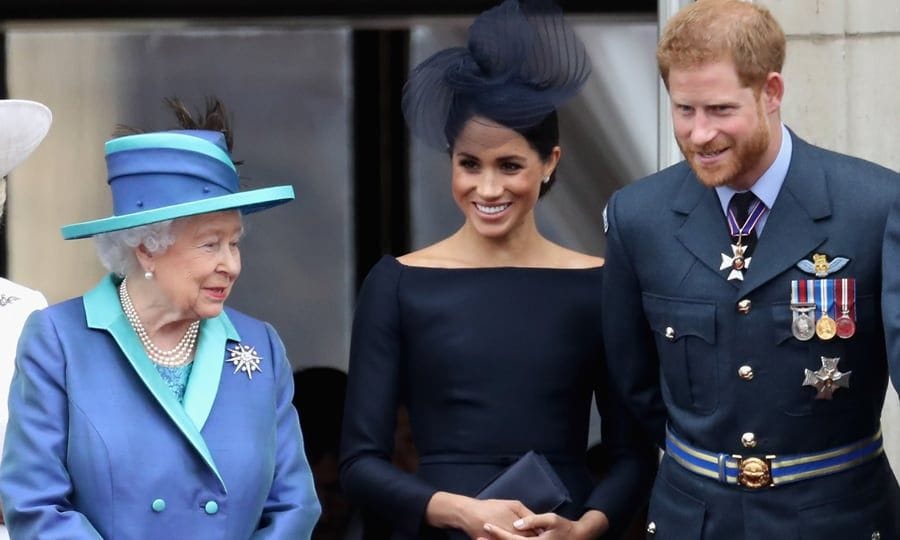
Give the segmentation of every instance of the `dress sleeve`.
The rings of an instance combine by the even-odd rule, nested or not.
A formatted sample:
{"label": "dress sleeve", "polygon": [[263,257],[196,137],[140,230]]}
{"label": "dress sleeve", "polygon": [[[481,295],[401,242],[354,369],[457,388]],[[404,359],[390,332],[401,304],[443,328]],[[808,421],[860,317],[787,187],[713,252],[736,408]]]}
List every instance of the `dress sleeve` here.
{"label": "dress sleeve", "polygon": [[350,498],[364,510],[384,518],[398,528],[416,536],[423,523],[426,507],[436,490],[422,480],[395,467],[390,461],[393,453],[397,412],[400,398],[402,356],[403,352],[398,295],[398,288],[402,267],[399,262],[384,257],[371,271],[361,288],[353,321],[347,391],[341,442],[341,485]]}
{"label": "dress sleeve", "polygon": [[599,458],[602,468],[598,483],[585,503],[586,509],[596,509],[605,513],[610,523],[609,536],[616,537],[629,525],[637,513],[647,503],[657,468],[659,453],[657,446],[638,425],[624,404],[613,384],[611,384],[605,362],[598,362],[595,375],[594,393],[601,420],[601,439]]}
{"label": "dress sleeve", "polygon": [[9,416],[0,475],[0,490],[7,526],[13,538],[69,539],[76,540],[102,538],[86,516],[74,509],[70,500],[74,488],[66,465],[68,437],[68,399],[65,379],[66,361],[54,324],[46,311],[35,311],[27,320],[20,339],[9,397]]}
{"label": "dress sleeve", "polygon": [[274,479],[261,516],[258,530],[251,536],[254,540],[291,538],[301,540],[309,540],[315,525],[321,513],[321,506],[318,500],[310,467],[306,457],[300,424],[296,410],[291,402],[294,391],[292,369],[285,352],[285,348],[275,329],[267,323],[266,327],[274,354],[273,366],[276,380],[276,446]]}

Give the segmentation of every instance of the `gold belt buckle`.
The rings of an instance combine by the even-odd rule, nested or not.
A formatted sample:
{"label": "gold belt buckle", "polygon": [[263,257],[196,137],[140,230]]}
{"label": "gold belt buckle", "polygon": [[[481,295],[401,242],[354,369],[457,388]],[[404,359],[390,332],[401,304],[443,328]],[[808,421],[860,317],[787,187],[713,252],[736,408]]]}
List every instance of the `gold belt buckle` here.
{"label": "gold belt buckle", "polygon": [[752,489],[756,489],[773,486],[771,471],[771,461],[776,456],[754,457],[743,457],[739,455],[732,455],[737,461],[738,475],[737,480],[739,485]]}

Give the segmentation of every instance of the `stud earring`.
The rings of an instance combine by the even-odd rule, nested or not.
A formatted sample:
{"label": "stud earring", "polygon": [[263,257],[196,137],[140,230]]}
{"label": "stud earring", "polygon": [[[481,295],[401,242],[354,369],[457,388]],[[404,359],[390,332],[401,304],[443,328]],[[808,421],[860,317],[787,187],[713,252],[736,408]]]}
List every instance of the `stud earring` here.
{"label": "stud earring", "polygon": [[144,278],[147,280],[152,280],[154,276],[153,272],[151,271],[146,271],[144,274]]}
{"label": "stud earring", "polygon": [[543,176],[542,183],[547,184],[550,180],[550,175]]}

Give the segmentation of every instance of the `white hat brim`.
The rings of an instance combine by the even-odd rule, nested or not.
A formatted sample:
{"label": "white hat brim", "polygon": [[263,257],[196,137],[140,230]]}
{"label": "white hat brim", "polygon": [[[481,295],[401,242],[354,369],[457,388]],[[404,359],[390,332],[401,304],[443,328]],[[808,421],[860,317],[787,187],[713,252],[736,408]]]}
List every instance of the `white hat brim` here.
{"label": "white hat brim", "polygon": [[37,102],[26,100],[9,99],[0,101],[0,177],[5,176],[21,163],[30,155],[46,136],[52,122],[52,114],[49,108],[42,104]]}

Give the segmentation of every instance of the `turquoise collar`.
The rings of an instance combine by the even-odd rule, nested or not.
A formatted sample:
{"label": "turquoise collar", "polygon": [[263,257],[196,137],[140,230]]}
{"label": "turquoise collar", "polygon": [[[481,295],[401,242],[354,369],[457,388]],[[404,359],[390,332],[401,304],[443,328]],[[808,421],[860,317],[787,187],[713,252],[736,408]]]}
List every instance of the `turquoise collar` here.
{"label": "turquoise collar", "polygon": [[123,312],[118,295],[118,285],[121,280],[109,274],[93,289],[83,296],[87,327],[108,331],[116,341],[123,353],[152,395],[216,475],[224,488],[224,483],[201,433],[210,412],[217,393],[225,359],[224,353],[227,341],[240,341],[240,336],[224,311],[215,317],[201,321],[197,347],[191,375],[181,404],[157,371]]}

